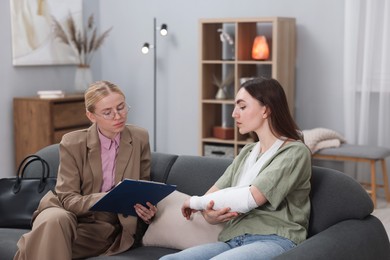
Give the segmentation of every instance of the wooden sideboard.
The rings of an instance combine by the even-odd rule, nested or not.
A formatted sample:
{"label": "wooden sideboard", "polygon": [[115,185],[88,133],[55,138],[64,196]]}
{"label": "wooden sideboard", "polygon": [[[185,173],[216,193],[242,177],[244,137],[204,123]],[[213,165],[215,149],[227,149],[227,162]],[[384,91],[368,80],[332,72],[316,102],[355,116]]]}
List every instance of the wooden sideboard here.
{"label": "wooden sideboard", "polygon": [[85,113],[84,98],[82,94],[74,94],[59,98],[53,98],[45,99],[37,97],[18,97],[13,99],[14,128],[15,162],[17,167],[22,159],[48,145],[60,142],[63,135],[68,132],[86,128],[91,124]]}

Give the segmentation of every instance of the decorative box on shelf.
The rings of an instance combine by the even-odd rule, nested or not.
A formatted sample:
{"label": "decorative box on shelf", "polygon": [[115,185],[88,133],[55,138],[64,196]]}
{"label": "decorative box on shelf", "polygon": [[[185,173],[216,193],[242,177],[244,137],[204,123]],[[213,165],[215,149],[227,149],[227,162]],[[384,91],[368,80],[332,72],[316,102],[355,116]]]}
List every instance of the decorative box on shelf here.
{"label": "decorative box on shelf", "polygon": [[234,128],[232,127],[226,127],[217,126],[213,127],[213,136],[217,138],[226,140],[230,139],[234,139]]}
{"label": "decorative box on shelf", "polygon": [[217,144],[205,144],[204,147],[204,155],[208,157],[213,157],[226,158],[233,159],[234,157],[234,148],[233,146]]}

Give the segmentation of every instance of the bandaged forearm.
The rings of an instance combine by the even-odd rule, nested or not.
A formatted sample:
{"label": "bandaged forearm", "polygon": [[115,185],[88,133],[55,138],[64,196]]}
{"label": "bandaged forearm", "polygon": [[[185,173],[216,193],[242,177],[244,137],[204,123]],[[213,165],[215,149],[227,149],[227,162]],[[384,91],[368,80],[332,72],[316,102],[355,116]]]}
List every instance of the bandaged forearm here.
{"label": "bandaged forearm", "polygon": [[229,207],[231,210],[229,211],[235,212],[246,213],[253,209],[259,207],[251,194],[249,185],[244,187],[232,187],[224,189],[211,193],[201,196],[192,196],[190,199],[190,208],[197,210],[202,210],[206,209],[210,201],[214,201],[213,209],[216,210]]}

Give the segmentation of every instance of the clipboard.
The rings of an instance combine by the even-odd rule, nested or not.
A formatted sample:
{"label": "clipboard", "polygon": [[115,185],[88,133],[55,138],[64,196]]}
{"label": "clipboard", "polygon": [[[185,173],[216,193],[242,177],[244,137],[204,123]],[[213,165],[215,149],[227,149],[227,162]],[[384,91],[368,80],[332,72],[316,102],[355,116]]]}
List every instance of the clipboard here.
{"label": "clipboard", "polygon": [[157,182],[141,180],[124,179],[103,197],[94,204],[90,209],[92,211],[104,211],[127,215],[137,216],[134,207],[135,204],[140,204],[146,206],[146,202],[149,202],[155,205],[161,200],[167,196],[175,190],[177,185],[173,185]]}

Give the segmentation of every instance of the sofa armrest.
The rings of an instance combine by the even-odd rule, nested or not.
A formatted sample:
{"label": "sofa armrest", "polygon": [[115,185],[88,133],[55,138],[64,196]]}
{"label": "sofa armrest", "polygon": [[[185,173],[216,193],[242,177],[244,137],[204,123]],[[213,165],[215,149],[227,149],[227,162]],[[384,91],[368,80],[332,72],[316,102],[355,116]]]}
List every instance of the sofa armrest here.
{"label": "sofa armrest", "polygon": [[390,246],[388,237],[382,223],[375,216],[369,216],[362,220],[348,220],[340,222],[317,234],[309,238],[304,242],[295,248],[275,258],[279,260],[285,259],[292,260],[303,260],[307,259],[326,260],[337,260],[352,259],[356,260],[375,259],[390,259]]}

